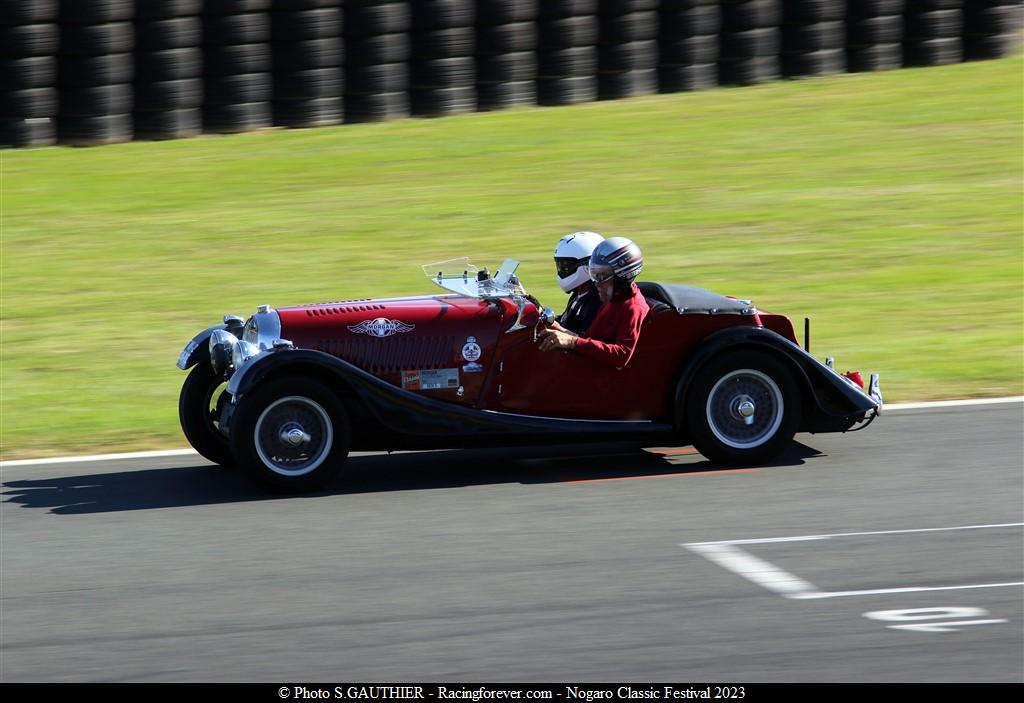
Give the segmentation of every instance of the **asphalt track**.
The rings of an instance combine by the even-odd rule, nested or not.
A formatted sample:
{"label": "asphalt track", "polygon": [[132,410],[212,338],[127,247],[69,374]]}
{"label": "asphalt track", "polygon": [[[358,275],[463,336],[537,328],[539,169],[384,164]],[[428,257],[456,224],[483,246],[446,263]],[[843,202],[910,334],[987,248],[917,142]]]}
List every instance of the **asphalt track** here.
{"label": "asphalt track", "polygon": [[1024,403],[889,412],[863,433],[798,437],[800,443],[776,465],[740,470],[717,470],[686,448],[646,452],[626,445],[362,455],[351,458],[346,478],[325,494],[266,498],[233,472],[179,457],[3,468],[0,484],[0,677],[1,681],[262,681],[286,683],[364,681],[621,681],[625,682],[888,681],[1024,681]]}

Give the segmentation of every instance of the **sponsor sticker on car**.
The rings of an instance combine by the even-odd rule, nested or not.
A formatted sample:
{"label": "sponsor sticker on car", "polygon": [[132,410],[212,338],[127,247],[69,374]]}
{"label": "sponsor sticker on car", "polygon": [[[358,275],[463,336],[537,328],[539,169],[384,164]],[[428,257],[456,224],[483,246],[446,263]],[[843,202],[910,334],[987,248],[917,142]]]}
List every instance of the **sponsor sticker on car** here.
{"label": "sponsor sticker on car", "polygon": [[424,390],[453,389],[459,387],[459,371],[456,367],[447,369],[415,370],[402,372],[402,388],[406,390]]}

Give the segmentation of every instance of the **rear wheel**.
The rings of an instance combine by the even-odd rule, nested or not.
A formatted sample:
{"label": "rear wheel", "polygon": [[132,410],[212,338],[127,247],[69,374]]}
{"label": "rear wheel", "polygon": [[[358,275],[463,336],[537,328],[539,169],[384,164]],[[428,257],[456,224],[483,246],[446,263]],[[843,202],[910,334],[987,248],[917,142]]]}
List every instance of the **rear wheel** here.
{"label": "rear wheel", "polygon": [[215,373],[208,363],[201,362],[191,370],[182,387],[179,398],[179,419],[183,432],[190,443],[203,457],[217,464],[229,466],[235,463],[227,437],[220,431],[219,422],[221,408],[227,397],[224,393],[226,383]]}
{"label": "rear wheel", "polygon": [[702,368],[688,395],[687,406],[688,425],[694,446],[711,461],[721,464],[752,464],[766,461],[777,457],[793,438],[800,419],[800,394],[791,372],[782,363],[762,352],[744,350],[725,354]]}
{"label": "rear wheel", "polygon": [[320,384],[302,377],[287,377],[270,381],[240,399],[231,423],[231,445],[236,461],[249,478],[275,492],[299,492],[319,489],[331,481],[339,472],[348,453],[350,434],[348,418],[342,403],[333,393]]}

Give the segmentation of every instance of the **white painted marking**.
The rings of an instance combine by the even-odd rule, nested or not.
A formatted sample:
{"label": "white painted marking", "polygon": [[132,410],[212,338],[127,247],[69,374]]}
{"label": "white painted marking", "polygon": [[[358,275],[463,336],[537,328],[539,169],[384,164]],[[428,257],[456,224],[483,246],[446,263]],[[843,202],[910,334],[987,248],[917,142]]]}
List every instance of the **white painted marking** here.
{"label": "white painted marking", "polygon": [[882,411],[883,418],[886,412],[903,410],[940,408],[1015,403],[1019,403],[1024,402],[1024,396],[1009,397],[986,399],[972,399],[941,401],[918,402],[914,403],[890,404],[885,404]]}
{"label": "white painted marking", "polygon": [[179,449],[177,450],[143,451],[139,452],[102,454],[98,455],[77,456],[5,461],[0,462],[0,468],[69,463],[77,463],[113,460],[150,458],[181,456],[199,456],[195,450],[189,449]]}
{"label": "white painted marking", "polygon": [[762,587],[785,597],[794,599],[816,597],[820,595],[819,589],[812,584],[772,564],[754,556],[734,546],[725,544],[694,544],[686,547],[701,554],[706,558]]}
{"label": "white painted marking", "polygon": [[682,545],[689,547],[700,545],[717,545],[721,544],[730,545],[822,540],[841,537],[866,536],[919,533],[945,531],[985,529],[1013,527],[1024,527],[1024,522],[1006,523],[928,528],[838,533],[788,537],[761,538],[734,540],[728,540]]}
{"label": "white painted marking", "polygon": [[906,587],[852,591],[845,591],[823,592],[798,596],[800,598],[810,599],[823,598],[850,597],[902,593],[979,589],[1009,587],[1024,587],[1024,582],[1005,582],[1001,583],[978,584],[931,587]]}
{"label": "white painted marking", "polygon": [[[924,608],[875,611],[864,613],[864,617],[871,619],[884,621],[933,620],[951,617],[971,617],[989,615],[985,609],[974,607],[929,607]],[[1009,622],[1005,619],[976,619],[974,620],[945,620],[941,622],[888,625],[887,628],[925,632],[952,632],[957,631],[959,627],[970,625],[999,624]]]}
{"label": "white painted marking", "polygon": [[[0,461],[0,468],[51,464],[89,462],[126,459],[198,455],[194,450],[190,449],[169,450],[58,457],[39,459],[31,459]],[[977,405],[986,405],[1024,402],[1024,396],[998,398],[940,401],[898,404],[885,404],[883,414],[894,411],[916,409],[942,408]],[[419,296],[425,298],[430,296]]]}

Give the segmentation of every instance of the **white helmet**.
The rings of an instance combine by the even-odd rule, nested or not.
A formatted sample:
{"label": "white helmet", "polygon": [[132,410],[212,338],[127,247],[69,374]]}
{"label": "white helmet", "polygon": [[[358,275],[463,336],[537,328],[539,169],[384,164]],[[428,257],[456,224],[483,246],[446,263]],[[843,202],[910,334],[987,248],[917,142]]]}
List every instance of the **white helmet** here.
{"label": "white helmet", "polygon": [[604,239],[601,235],[590,231],[579,231],[562,237],[556,246],[554,253],[554,257],[559,285],[564,292],[569,293],[589,280],[587,265],[594,250]]}

